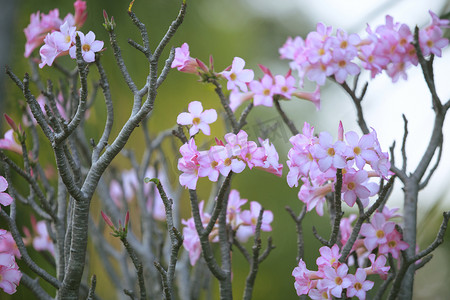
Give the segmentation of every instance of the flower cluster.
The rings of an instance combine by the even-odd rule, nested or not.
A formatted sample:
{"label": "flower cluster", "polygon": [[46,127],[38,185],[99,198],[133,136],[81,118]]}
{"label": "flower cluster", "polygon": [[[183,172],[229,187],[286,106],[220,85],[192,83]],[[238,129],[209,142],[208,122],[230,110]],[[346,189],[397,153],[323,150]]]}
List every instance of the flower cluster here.
{"label": "flower cluster", "polygon": [[369,204],[369,197],[376,195],[379,189],[376,183],[369,181],[369,177],[380,177],[387,178],[390,174],[390,165],[388,153],[381,150],[375,131],[365,135],[360,138],[356,132],[350,131],[345,134],[341,122],[339,126],[339,136],[338,141],[334,142],[332,136],[327,132],[321,132],[318,137],[314,135],[314,127],[305,122],[302,133],[290,138],[290,142],[293,146],[289,151],[287,164],[289,168],[289,172],[287,176],[287,181],[290,187],[297,186],[300,179],[302,184],[298,195],[299,199],[307,205],[307,210],[311,211],[314,207],[319,215],[323,215],[323,206],[326,194],[333,191],[337,169],[342,169],[342,198],[351,208],[355,203],[358,197],[365,208]]}
{"label": "flower cluster", "polygon": [[75,38],[78,34],[81,44],[81,51],[83,59],[87,62],[91,62],[95,61],[95,53],[103,49],[104,42],[95,40],[95,35],[91,30],[85,35],[76,28],[80,28],[85,21],[87,16],[86,7],[86,2],[78,0],[74,3],[75,11],[75,16],[68,14],[62,21],[59,17],[59,13],[58,9],[51,11],[48,15],[37,13],[31,15],[30,23],[24,31],[27,38],[25,56],[28,57],[34,49],[44,43],[39,52],[41,57],[41,62],[38,67],[42,68],[46,65],[51,66],[56,57],[68,54],[74,59],[76,58],[76,51]]}
{"label": "flower cluster", "polygon": [[[16,292],[16,288],[19,284],[22,275],[15,260],[15,258],[21,259],[21,255],[13,238],[10,232],[0,228],[0,289],[1,287],[5,293],[12,294]],[[13,198],[9,194],[5,192],[8,187],[8,183],[4,177],[0,175],[0,204],[6,206],[12,204]]]}
{"label": "flower cluster", "polygon": [[[249,80],[248,85],[249,89],[241,89],[242,84],[237,88],[231,89],[230,96],[230,106],[233,111],[237,109],[244,101],[252,99],[255,106],[263,105],[261,106],[272,107],[274,99],[286,99],[290,100],[293,96],[310,101],[315,104],[316,108],[320,109],[320,89],[317,87],[313,93],[303,92],[299,91],[296,85],[296,80],[292,75],[290,70],[284,75],[273,75],[267,67],[261,65],[259,66],[264,73],[263,77],[257,80]],[[231,76],[227,77],[225,70],[222,74],[228,81],[227,88],[230,89]],[[233,62],[232,69],[233,70],[236,63],[237,56]],[[249,70],[242,70],[242,72],[247,71],[251,71]]]}
{"label": "flower cluster", "polygon": [[296,81],[289,70],[286,75],[273,75],[267,67],[259,65],[264,74],[261,79],[254,80],[254,71],[250,69],[244,69],[245,65],[244,59],[237,57],[234,58],[231,66],[227,67],[224,71],[216,74],[212,68],[212,60],[211,58],[209,70],[204,63],[198,59],[190,57],[189,44],[185,43],[180,47],[175,49],[175,57],[171,67],[176,68],[180,71],[194,74],[221,77],[227,80],[227,88],[230,92],[229,98],[230,102],[230,108],[234,111],[245,101],[252,99],[255,106],[261,106],[272,107],[274,98],[281,99],[291,99],[293,96],[313,102],[319,110],[320,106],[320,91],[318,87],[313,93],[299,91],[295,85]]}
{"label": "flower cluster", "polygon": [[[400,77],[407,79],[406,71],[409,66],[419,64],[415,49],[412,43],[414,39],[413,34],[408,26],[394,21],[392,17],[387,15],[385,24],[378,26],[374,31],[369,25],[366,30],[368,37],[362,38],[356,34],[349,34],[342,29],[337,29],[336,34],[332,36],[332,27],[319,23],[315,31],[308,34],[304,41],[301,37],[289,38],[279,51],[282,58],[291,60],[290,67],[298,72],[302,82],[305,76],[319,85],[324,85],[327,77],[332,76],[337,82],[342,83],[350,76],[358,74],[361,68],[371,71],[372,78],[385,70],[395,83]],[[441,57],[441,49],[448,45],[448,39],[444,38],[442,28],[449,28],[449,20],[440,20],[438,16],[430,11],[432,21],[430,25],[425,28],[419,30],[419,44],[424,56],[433,54]],[[356,65],[358,59],[360,66]]]}
{"label": "flower cluster", "polygon": [[68,13],[62,21],[59,17],[59,10],[56,8],[47,14],[37,12],[30,15],[30,23],[24,31],[26,37],[25,52],[24,56],[29,57],[33,50],[42,44],[48,33],[59,30],[62,25],[67,22],[68,26],[75,26],[79,28],[83,25],[87,17],[86,5],[86,1],[77,0],[74,4],[75,11],[75,15]]}
{"label": "flower cluster", "polygon": [[48,34],[44,40],[44,44],[40,50],[41,62],[38,67],[42,68],[46,65],[51,66],[55,58],[68,53],[72,59],[76,59],[76,36],[80,37],[81,49],[81,53],[84,61],[89,63],[95,61],[95,53],[102,50],[104,42],[102,41],[95,40],[95,35],[91,30],[85,35],[81,32],[76,30],[76,26],[70,26],[67,21],[62,25],[60,26],[59,31],[54,31]]}
{"label": "flower cluster", "polygon": [[180,184],[190,189],[196,189],[197,182],[199,177],[208,177],[210,181],[216,182],[220,174],[227,177],[230,172],[240,173],[245,169],[246,165],[251,169],[255,167],[261,168],[278,176],[281,176],[283,165],[279,163],[279,157],[274,145],[270,143],[268,139],[264,140],[260,139],[261,146],[259,148],[255,141],[248,141],[248,136],[246,132],[242,130],[237,134],[232,133],[228,133],[224,136],[226,144],[216,138],[216,145],[211,146],[208,151],[198,151],[193,137],[188,142],[180,147],[180,152],[182,156],[178,161],[178,168],[182,173],[179,178]]}
{"label": "flower cluster", "polygon": [[[154,219],[164,221],[166,217],[164,205],[160,195],[157,190],[151,188],[151,186],[139,181],[135,170],[133,169],[121,172],[120,180],[112,179],[109,188],[109,192],[114,204],[119,208],[123,208],[125,202],[130,203],[135,197],[138,189],[142,188],[144,196],[147,200],[146,205],[147,211],[151,213]],[[165,187],[170,187],[166,174],[162,170],[158,172],[158,177],[163,183]],[[148,168],[144,177],[155,178],[155,172],[152,168]],[[170,190],[168,190],[169,197],[172,193]]]}
{"label": "flower cluster", "polygon": [[[241,210],[241,207],[249,200],[240,198],[240,193],[236,190],[231,190],[228,198],[227,217],[227,223],[234,232],[237,240],[241,242],[246,242],[253,234],[254,236],[259,215],[262,208],[258,202],[254,201],[250,202],[250,210]],[[201,254],[201,246],[199,237],[195,225],[194,219],[191,218],[187,220],[182,220],[182,222],[185,226],[183,229],[183,233],[184,239],[183,244],[184,248],[188,251],[191,265],[195,265]],[[272,230],[270,223],[273,221],[273,213],[270,211],[264,211],[262,217],[261,230],[268,232]],[[211,217],[208,213],[203,211],[204,202],[202,200],[199,205],[200,214],[203,226],[207,225]],[[209,240],[212,242],[218,242],[218,227],[217,223],[209,236]]]}
{"label": "flower cluster", "polygon": [[[370,223],[364,223],[359,232],[361,239],[356,240],[351,251],[356,255],[357,261],[354,260],[354,255],[348,255],[348,263],[339,263],[341,256],[339,246],[335,244],[330,248],[325,246],[319,249],[321,256],[315,261],[318,267],[318,271],[309,271],[306,266],[302,259],[292,273],[295,279],[294,285],[298,295],[306,294],[313,299],[328,299],[332,296],[340,298],[345,290],[347,297],[357,297],[360,299],[366,299],[366,292],[372,288],[374,284],[372,281],[366,280],[367,275],[378,274],[384,281],[387,277],[390,267],[386,265],[387,257],[390,252],[393,258],[398,259],[400,252],[408,248],[408,244],[402,241],[402,236],[395,228],[396,223],[390,220],[400,216],[395,212],[399,209],[389,209],[385,206],[382,211],[374,214]],[[340,223],[341,241],[342,246],[346,243],[353,229],[351,225],[356,216],[352,215],[348,218],[343,218]],[[355,274],[348,274],[349,266],[356,265],[356,270]],[[367,265],[367,259],[371,262],[371,267],[361,268],[361,266]],[[378,253],[378,257],[374,254]]]}

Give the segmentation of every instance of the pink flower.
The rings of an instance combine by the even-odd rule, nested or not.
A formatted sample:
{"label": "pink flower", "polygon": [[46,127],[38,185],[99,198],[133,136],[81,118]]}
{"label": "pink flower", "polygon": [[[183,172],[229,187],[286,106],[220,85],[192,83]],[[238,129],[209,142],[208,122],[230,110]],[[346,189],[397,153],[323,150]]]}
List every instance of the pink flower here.
{"label": "pink flower", "polygon": [[292,93],[292,95],[297,97],[298,98],[310,101],[314,104],[318,112],[319,109],[320,111],[320,87],[321,86],[317,85],[315,91],[311,93],[309,92],[303,92],[297,91]]}
{"label": "pink flower", "polygon": [[15,241],[10,232],[5,232],[7,233],[3,233],[0,237],[0,253],[7,253],[12,255],[19,259],[21,258],[21,254],[19,250]]}
{"label": "pink flower", "polygon": [[291,71],[290,70],[286,76],[278,75],[275,76],[275,80],[274,93],[282,96],[287,99],[291,99],[291,96],[294,92],[296,90],[295,85],[295,78],[291,75]]}
{"label": "pink flower", "polygon": [[11,129],[5,133],[5,134],[3,139],[0,139],[0,149],[3,149],[12,151],[21,155],[22,153],[22,148],[20,144],[16,141],[14,135],[14,131]]}
{"label": "pink flower", "polygon": [[29,57],[33,50],[43,43],[45,36],[53,30],[58,30],[63,22],[59,17],[59,9],[55,9],[50,11],[48,15],[38,12],[30,15],[30,23],[24,30],[25,35],[27,41],[25,45],[25,52],[24,56]]}
{"label": "pink flower", "polygon": [[55,40],[55,35],[53,34],[47,34],[47,35],[44,40],[45,44],[41,47],[39,52],[41,57],[41,62],[39,65],[40,68],[42,68],[46,65],[50,66],[52,65],[55,58],[61,53],[58,49],[58,47]]}
{"label": "pink flower", "polygon": [[235,230],[242,224],[242,221],[240,217],[241,210],[241,206],[245,204],[248,200],[246,199],[242,199],[241,200],[239,191],[238,191],[234,189],[230,191],[228,200],[227,215],[227,224],[230,224],[232,229]]}
{"label": "pink flower", "polygon": [[445,47],[449,44],[449,39],[442,37],[442,30],[438,27],[430,27],[428,28],[419,30],[419,43],[421,47],[424,56],[427,56],[431,54],[434,54],[439,57],[442,55],[441,49]]}
{"label": "pink flower", "polygon": [[305,262],[301,259],[299,260],[298,266],[293,269],[292,275],[295,279],[294,287],[295,287],[298,296],[308,294],[308,293],[313,286],[313,282],[310,278],[311,271],[306,268],[306,266]]}
{"label": "pink flower", "polygon": [[351,235],[353,229],[351,224],[358,217],[354,214],[352,214],[347,218],[342,218],[340,223],[340,227],[341,244],[344,246]]}
{"label": "pink flower", "polygon": [[210,129],[209,125],[217,120],[217,113],[214,109],[210,109],[203,111],[202,103],[198,101],[194,101],[189,104],[188,109],[189,113],[183,112],[178,115],[177,119],[177,123],[181,125],[192,125],[189,131],[190,135],[191,136],[195,135],[200,130],[206,135],[210,135]]}
{"label": "pink flower", "polygon": [[372,253],[368,257],[372,264],[371,267],[365,268],[365,270],[368,275],[373,274],[379,274],[381,278],[381,279],[386,280],[390,266],[385,266],[386,264],[386,258],[384,255],[380,255],[379,257],[375,259],[376,255]]}
{"label": "pink flower", "polygon": [[217,182],[219,175],[219,171],[221,167],[221,163],[223,165],[225,158],[221,155],[226,153],[226,150],[224,146],[212,146],[209,151],[201,151],[198,157],[198,161],[200,165],[199,168],[199,177],[208,177],[210,181]]}
{"label": "pink flower", "polygon": [[171,69],[176,67],[179,71],[189,73],[193,73],[195,74],[199,72],[197,70],[199,66],[197,62],[194,58],[190,57],[189,46],[186,42],[181,47],[175,48],[175,57],[171,65]]}
{"label": "pink flower", "polygon": [[342,296],[343,289],[347,288],[352,284],[347,274],[348,270],[348,266],[346,264],[342,264],[336,269],[329,266],[325,266],[323,271],[325,276],[321,281],[322,286],[328,288],[330,294],[338,298]]}
{"label": "pink flower", "polygon": [[280,177],[282,176],[282,171],[283,165],[279,163],[279,156],[277,151],[274,145],[270,143],[269,139],[263,140],[259,137],[259,141],[263,148],[265,152],[265,156],[263,160],[264,164],[264,165],[261,167],[267,171]]}
{"label": "pink flower", "polygon": [[358,135],[355,131],[350,131],[345,134],[346,140],[351,149],[353,157],[355,160],[356,165],[359,169],[363,169],[364,165],[368,162],[374,161],[378,159],[378,157],[376,153],[373,149],[375,141],[374,136],[370,134],[364,135],[359,139]]}
{"label": "pink flower", "polygon": [[354,56],[352,52],[345,51],[339,50],[333,50],[333,56],[334,64],[333,64],[335,80],[339,83],[343,83],[349,75],[355,75],[359,73],[360,69],[355,63],[351,62]]}
{"label": "pink flower", "polygon": [[[81,50],[84,61],[89,63],[95,61],[95,53],[101,51],[103,47],[104,43],[103,41],[95,40],[95,34],[91,31],[89,31],[85,36],[82,32],[78,31],[77,32],[77,33],[80,39],[81,45]],[[70,58],[71,57],[72,59],[76,59],[76,44],[69,49]]]}
{"label": "pink flower", "polygon": [[317,258],[316,263],[319,267],[319,270],[323,270],[325,266],[329,266],[335,268],[339,266],[340,265],[339,261],[338,261],[341,256],[339,246],[336,244],[330,248],[326,246],[321,247],[319,250],[321,256]]}
{"label": "pink flower", "polygon": [[343,199],[351,208],[355,203],[357,198],[364,200],[368,198],[371,194],[370,190],[366,187],[368,176],[367,172],[364,170],[360,170],[356,172],[346,172],[343,177],[342,191],[343,195]]}
{"label": "pink flower", "polygon": [[75,12],[74,21],[76,25],[78,28],[82,27],[82,26],[87,18],[87,13],[86,9],[87,9],[86,1],[84,1],[78,0],[74,2],[74,6]]}
{"label": "pink flower", "polygon": [[47,230],[47,226],[45,221],[38,221],[36,225],[36,233],[38,234],[33,240],[33,247],[38,251],[42,251],[46,250],[50,252],[53,256],[55,256],[55,252],[54,245],[51,239]]}
{"label": "pink flower", "polygon": [[358,299],[362,300],[366,299],[366,292],[370,290],[374,286],[374,282],[366,280],[366,273],[364,269],[358,268],[355,274],[356,275],[351,274],[347,275],[351,282],[351,284],[347,289],[347,297],[354,297],[354,296],[358,297]]}
{"label": "pink flower", "polygon": [[346,149],[344,143],[340,141],[335,142],[334,144],[332,143],[333,139],[331,135],[327,132],[321,132],[319,135],[319,142],[312,147],[312,156],[318,159],[319,169],[323,172],[327,170],[331,167],[338,168],[344,168],[346,165],[346,161],[344,155]]}
{"label": "pink flower", "polygon": [[244,102],[249,100],[253,98],[254,94],[255,93],[251,92],[242,93],[238,91],[234,90],[232,90],[229,96],[230,102],[230,108],[231,108],[233,112]]}
{"label": "pink flower", "polygon": [[195,227],[195,224],[193,218],[187,220],[182,220],[182,224],[186,226],[183,229],[183,238],[184,236],[183,244],[184,248],[188,251],[191,266],[195,265],[201,254],[201,246],[199,237]]}
{"label": "pink flower", "polygon": [[232,64],[231,68],[232,69],[228,71],[226,70],[220,73],[228,80],[227,85],[227,90],[234,90],[239,89],[243,92],[248,92],[247,84],[253,80],[254,74],[253,70],[248,69],[244,69],[245,63],[243,59],[239,57],[235,57]]}
{"label": "pink flower", "polygon": [[401,234],[396,230],[394,230],[386,236],[387,242],[379,246],[379,253],[382,254],[386,254],[391,253],[394,258],[397,259],[399,258],[400,251],[402,251],[408,248],[409,248],[409,244],[403,241],[402,240]]}
{"label": "pink flower", "polygon": [[5,293],[10,294],[14,294],[22,276],[21,272],[18,269],[18,267],[15,261],[14,256],[7,253],[0,253],[0,288],[2,288]]}
{"label": "pink flower", "polygon": [[274,87],[274,80],[269,74],[265,74],[261,80],[262,81],[253,80],[255,81],[250,82],[250,88],[254,95],[254,101],[253,101],[255,106],[261,105],[269,107],[272,107],[273,103]]}
{"label": "pink flower", "polygon": [[379,245],[387,243],[387,235],[392,232],[395,228],[395,222],[386,222],[385,218],[382,213],[375,213],[372,218],[371,223],[364,223],[361,227],[360,234],[365,236],[364,243],[369,252],[371,251]]}
{"label": "pink flower", "polygon": [[60,31],[56,31],[52,33],[54,43],[58,51],[65,51],[69,50],[69,49],[75,41],[75,37],[76,27],[74,26],[70,26],[68,22],[67,21],[60,27]]}
{"label": "pink flower", "polygon": [[[246,210],[241,212],[240,216],[244,224],[249,225],[252,227],[253,232],[254,234],[257,223],[258,218],[262,207],[258,202],[254,201],[250,202],[250,210]],[[270,211],[264,211],[263,213],[261,225],[261,230],[264,231],[271,231],[272,229],[270,225],[270,224],[273,220],[273,213]]]}
{"label": "pink flower", "polygon": [[8,183],[6,179],[2,176],[0,176],[0,204],[4,205],[2,206],[7,206],[11,204],[13,202],[13,198],[7,193],[5,192],[8,187]]}

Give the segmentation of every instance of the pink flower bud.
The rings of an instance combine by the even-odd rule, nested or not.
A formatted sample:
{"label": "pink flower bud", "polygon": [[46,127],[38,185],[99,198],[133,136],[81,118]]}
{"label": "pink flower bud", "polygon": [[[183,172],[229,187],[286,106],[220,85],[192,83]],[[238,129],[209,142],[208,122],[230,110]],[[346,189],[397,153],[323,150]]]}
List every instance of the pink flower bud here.
{"label": "pink flower bud", "polygon": [[6,120],[6,121],[8,124],[13,130],[13,131],[17,132],[18,129],[17,126],[13,120],[5,113],[4,116]]}
{"label": "pink flower bud", "polygon": [[77,27],[78,28],[82,27],[87,18],[87,14],[86,7],[87,9],[86,1],[77,0],[74,4],[75,12],[75,17],[74,15],[75,20],[75,24]]}
{"label": "pink flower bud", "polygon": [[195,59],[197,63],[201,70],[207,73],[209,71],[206,65],[200,60],[196,58],[197,59]]}
{"label": "pink flower bud", "polygon": [[343,126],[342,121],[339,122],[338,133],[338,139],[339,141],[343,141],[344,139],[344,130]]}
{"label": "pink flower bud", "polygon": [[115,227],[110,218],[102,211],[101,210],[101,215],[107,225],[113,230],[115,230]]}

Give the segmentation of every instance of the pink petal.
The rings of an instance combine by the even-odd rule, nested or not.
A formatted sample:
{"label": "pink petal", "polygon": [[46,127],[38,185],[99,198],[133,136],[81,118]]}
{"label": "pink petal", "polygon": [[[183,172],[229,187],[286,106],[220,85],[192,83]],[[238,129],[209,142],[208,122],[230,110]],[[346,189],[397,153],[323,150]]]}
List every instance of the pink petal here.
{"label": "pink petal", "polygon": [[217,119],[217,113],[215,109],[208,109],[201,113],[201,118],[202,122],[204,122],[208,124],[210,124],[216,121]]}
{"label": "pink petal", "polygon": [[206,135],[210,135],[210,128],[208,124],[202,122],[198,124],[197,127],[199,129]]}
{"label": "pink petal", "polygon": [[91,47],[91,51],[96,52],[100,51],[103,47],[104,46],[104,42],[102,41],[97,40],[93,42],[90,47]]}
{"label": "pink petal", "polygon": [[85,61],[86,62],[91,63],[89,62],[94,62],[95,60],[95,55],[93,51],[87,51],[89,52],[84,52],[83,54],[83,58]]}
{"label": "pink petal", "polygon": [[177,118],[177,123],[181,125],[192,125],[193,118],[191,114],[189,113],[183,112],[179,114]]}
{"label": "pink petal", "polygon": [[192,115],[193,113],[194,117],[198,116],[202,113],[203,109],[201,102],[197,101],[193,101],[189,104],[188,109],[188,110]]}
{"label": "pink petal", "polygon": [[86,35],[84,40],[84,44],[88,44],[90,45],[94,42],[95,38],[95,34],[91,31],[89,31]]}
{"label": "pink petal", "polygon": [[5,193],[0,193],[0,203],[5,206],[10,205],[13,201],[13,199],[9,194]]}
{"label": "pink petal", "polygon": [[4,192],[8,187],[8,183],[6,179],[2,176],[0,176],[0,192]]}

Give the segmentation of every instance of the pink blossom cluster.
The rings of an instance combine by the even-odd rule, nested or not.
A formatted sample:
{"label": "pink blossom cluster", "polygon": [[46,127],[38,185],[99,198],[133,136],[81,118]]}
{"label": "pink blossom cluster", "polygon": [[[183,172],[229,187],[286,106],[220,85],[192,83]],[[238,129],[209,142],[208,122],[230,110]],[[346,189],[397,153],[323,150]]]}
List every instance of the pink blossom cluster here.
{"label": "pink blossom cluster", "polygon": [[[110,180],[109,192],[114,204],[120,209],[124,208],[124,203],[130,203],[135,197],[138,189],[143,188],[144,197],[147,199],[146,205],[147,211],[152,214],[153,218],[157,220],[164,221],[166,217],[164,205],[159,193],[156,189],[154,189],[149,185],[139,181],[135,169],[122,171],[119,180],[115,179]],[[161,169],[158,173],[158,177],[166,188],[169,198],[172,193],[169,188],[170,184],[166,174]],[[153,168],[148,168],[144,177],[155,178],[155,172]]]}
{"label": "pink blossom cluster", "polygon": [[[360,299],[366,299],[366,292],[372,288],[374,284],[372,281],[366,280],[367,275],[378,274],[382,280],[386,280],[390,267],[386,265],[388,253],[392,254],[393,258],[398,259],[400,252],[408,248],[408,244],[402,241],[402,236],[395,228],[396,223],[390,219],[401,216],[395,212],[399,209],[389,209],[385,206],[381,212],[376,212],[372,217],[370,223],[364,223],[361,228],[359,233],[360,239],[356,240],[348,258],[348,263],[340,263],[341,253],[338,245],[334,245],[330,248],[325,246],[321,247],[319,251],[321,255],[316,261],[318,267],[318,271],[311,271],[306,268],[306,264],[300,259],[298,266],[294,269],[292,274],[295,279],[294,286],[298,295],[306,294],[313,299],[329,299],[333,296],[338,298],[342,297],[343,291],[346,291],[346,297],[357,297]],[[351,223],[355,220],[356,216],[352,215],[347,218],[342,219],[340,225],[341,238],[340,243],[344,246],[350,236],[353,229]],[[349,274],[349,266],[356,265],[356,270],[355,274]],[[358,267],[367,265],[367,260],[371,261],[371,266],[364,268]],[[357,261],[354,260],[353,251],[356,255]],[[374,254],[377,253],[378,257]]]}
{"label": "pink blossom cluster", "polygon": [[16,153],[22,155],[22,147],[15,137],[15,133],[13,129],[9,129],[4,135],[4,137],[0,139],[0,149],[8,150]]}
{"label": "pink blossom cluster", "polygon": [[314,135],[314,127],[305,122],[302,132],[290,138],[290,142],[293,146],[289,151],[287,164],[289,168],[289,172],[287,176],[287,182],[290,187],[297,186],[300,180],[302,183],[298,196],[300,200],[306,204],[308,212],[315,208],[318,214],[322,216],[326,195],[334,190],[337,169],[342,169],[342,200],[353,208],[357,198],[361,200],[365,208],[368,204],[370,197],[376,195],[379,188],[375,182],[370,181],[370,177],[380,177],[387,178],[390,174],[390,165],[388,153],[381,150],[375,130],[368,134],[364,135],[360,138],[356,132],[350,131],[345,134],[341,122],[339,126],[338,141],[333,141],[332,135],[327,132],[321,132],[318,137]]}
{"label": "pink blossom cluster", "polygon": [[[321,86],[325,84],[326,78],[332,76],[337,82],[342,83],[350,76],[358,74],[361,68],[371,71],[372,78],[385,70],[395,83],[400,77],[407,79],[406,71],[409,66],[419,64],[415,49],[412,43],[414,39],[413,33],[406,24],[395,22],[391,16],[387,15],[385,24],[379,26],[374,30],[368,25],[366,31],[368,37],[362,38],[356,34],[349,34],[342,29],[337,29],[333,36],[332,27],[319,23],[315,31],[308,34],[305,40],[300,37],[288,38],[286,42],[279,50],[281,58],[291,60],[290,67],[297,70],[302,83],[305,77]],[[448,39],[444,38],[442,29],[449,27],[449,20],[440,20],[437,15],[429,10],[432,20],[431,25],[419,30],[419,44],[424,56],[432,55],[441,56],[441,49],[448,45]]]}
{"label": "pink blossom cluster", "polygon": [[[232,189],[230,192],[228,200],[227,215],[227,223],[234,232],[237,240],[241,242],[246,242],[250,237],[254,235],[259,215],[262,207],[257,201],[250,201],[250,210],[242,210],[241,207],[249,200],[240,198],[240,193],[236,190]],[[183,243],[184,248],[188,251],[191,265],[195,265],[201,254],[201,246],[199,237],[195,225],[194,219],[192,218],[186,220],[182,220],[182,224],[184,224],[183,231],[184,240]],[[270,211],[264,211],[262,217],[261,230],[267,232],[272,230],[270,223],[273,221],[273,213]],[[203,211],[204,201],[201,201],[199,205],[200,214],[203,226],[207,225],[211,217],[209,213]],[[212,242],[218,242],[218,225],[216,224],[209,236],[209,240]]]}
{"label": "pink blossom cluster", "polygon": [[76,58],[76,48],[75,43],[77,34],[79,36],[81,44],[81,50],[83,58],[86,62],[91,62],[95,61],[95,53],[101,51],[104,45],[103,41],[99,41],[95,40],[95,35],[91,30],[85,35],[76,29],[83,25],[87,17],[86,5],[85,1],[78,0],[74,3],[75,11],[75,16],[69,13],[62,21],[59,17],[59,9],[51,10],[48,15],[42,14],[38,12],[30,16],[30,23],[24,31],[27,39],[25,49],[25,57],[28,57],[34,49],[42,45],[39,52],[41,58],[40,69],[46,65],[51,66],[56,57],[68,54],[74,59]]}
{"label": "pink blossom cluster", "polygon": [[51,66],[53,63],[56,57],[69,54],[72,59],[76,59],[76,36],[80,37],[81,49],[81,53],[84,61],[89,63],[95,61],[95,53],[102,50],[104,43],[103,41],[95,40],[95,35],[91,30],[85,35],[80,31],[76,31],[76,26],[70,26],[67,21],[59,27],[59,31],[53,31],[52,33],[48,33],[44,40],[44,44],[40,49],[41,62],[38,67],[42,68],[46,65]]}
{"label": "pink blossom cluster", "polygon": [[[274,98],[281,99],[286,99],[290,100],[293,96],[310,101],[315,104],[316,108],[320,109],[320,89],[317,87],[315,91],[311,93],[299,91],[296,85],[296,81],[289,70],[286,75],[273,75],[267,67],[261,65],[259,66],[264,73],[263,77],[257,80],[253,80],[253,71],[251,72],[252,76],[241,76],[242,73],[249,70],[242,69],[244,61],[237,57],[234,60],[230,71],[234,77],[227,74],[227,71],[223,71],[222,75],[228,80],[227,87],[230,91],[230,108],[234,111],[245,101],[252,99],[255,106],[261,106],[272,107],[273,105]],[[240,77],[244,77],[247,80],[240,82],[240,85],[236,85],[236,83]],[[234,82],[231,80],[235,78]]]}
{"label": "pink blossom cluster", "polygon": [[[22,275],[15,260],[15,258],[21,259],[21,255],[15,242],[10,232],[0,228],[0,288],[2,288],[4,292],[11,294],[15,293],[20,281]],[[8,183],[4,177],[0,175],[0,204],[5,206],[9,205],[13,202],[13,198],[9,194],[5,192],[8,187]]]}
{"label": "pink blossom cluster", "polygon": [[283,165],[279,163],[279,157],[274,145],[270,143],[268,139],[259,141],[261,145],[259,148],[255,141],[248,141],[248,136],[246,132],[242,130],[238,134],[228,133],[224,136],[226,144],[216,138],[216,144],[210,147],[209,151],[198,151],[193,137],[186,143],[180,147],[180,152],[182,156],[178,161],[178,168],[182,173],[179,178],[180,185],[190,189],[196,189],[197,182],[199,177],[208,177],[210,181],[216,182],[220,174],[227,177],[231,171],[235,173],[241,173],[247,165],[251,169],[254,167],[260,168],[281,177]]}
{"label": "pink blossom cluster", "polygon": [[67,22],[68,26],[75,26],[79,28],[83,25],[87,17],[86,5],[86,1],[77,0],[74,4],[75,11],[75,15],[68,13],[62,21],[59,17],[59,10],[56,8],[52,10],[47,14],[37,12],[30,15],[30,23],[24,30],[26,38],[25,51],[24,57],[29,57],[33,50],[42,44],[48,33],[59,30],[62,25]]}
{"label": "pink blossom cluster", "polygon": [[[354,256],[349,256],[349,265],[356,263],[362,266],[370,254],[375,252],[386,256],[390,253],[394,259],[398,259],[401,251],[406,249],[410,246],[402,240],[402,234],[397,230],[398,220],[401,215],[397,213],[398,208],[389,209],[386,205],[381,211],[377,211],[371,218],[370,222],[362,224],[358,237],[353,246],[351,251],[356,254],[357,262],[354,261]],[[347,218],[342,218],[340,225],[341,239],[340,241],[343,246],[347,241],[353,231],[352,222],[356,219],[356,215],[351,215]]]}
{"label": "pink blossom cluster", "polygon": [[286,75],[273,75],[267,67],[259,65],[264,74],[262,78],[258,80],[254,80],[254,71],[250,69],[244,69],[245,65],[245,60],[239,57],[234,58],[232,64],[223,71],[216,75],[212,69],[212,59],[210,59],[210,68],[208,69],[204,63],[198,59],[190,57],[189,45],[185,43],[180,47],[175,49],[175,57],[170,67],[175,68],[182,72],[200,75],[209,73],[209,76],[215,76],[222,77],[227,80],[227,88],[230,92],[229,101],[230,99],[230,108],[234,111],[244,102],[252,99],[255,106],[261,106],[273,107],[273,97],[278,97],[278,99],[291,99],[293,96],[313,102],[319,110],[320,106],[320,91],[318,87],[315,91],[311,93],[299,91],[295,85],[296,81],[289,70]]}

